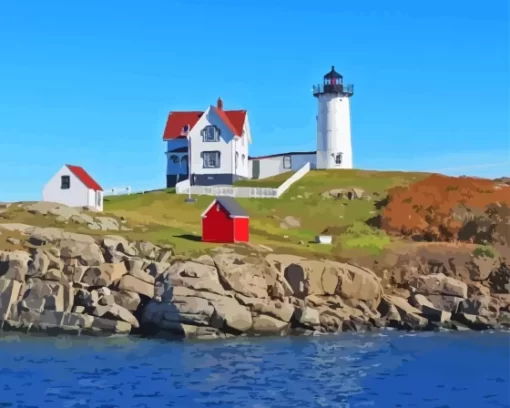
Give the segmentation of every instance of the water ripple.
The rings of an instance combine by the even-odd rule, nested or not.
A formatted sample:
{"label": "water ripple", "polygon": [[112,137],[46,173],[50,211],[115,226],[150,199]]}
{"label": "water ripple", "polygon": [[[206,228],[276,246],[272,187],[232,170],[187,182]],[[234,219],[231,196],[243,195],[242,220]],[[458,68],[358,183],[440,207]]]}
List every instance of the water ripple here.
{"label": "water ripple", "polygon": [[497,406],[510,407],[510,397],[508,388],[510,355],[508,334],[495,333],[489,336],[476,333],[459,336],[447,333],[433,334],[403,334],[389,331],[382,334],[351,334],[334,337],[256,339],[234,339],[230,341],[175,343],[133,339],[61,339],[20,337],[17,341],[3,341],[0,350],[0,407],[61,407],[78,408],[181,407],[185,408],[204,407],[272,408],[329,407],[335,408],[390,407],[444,408]]}

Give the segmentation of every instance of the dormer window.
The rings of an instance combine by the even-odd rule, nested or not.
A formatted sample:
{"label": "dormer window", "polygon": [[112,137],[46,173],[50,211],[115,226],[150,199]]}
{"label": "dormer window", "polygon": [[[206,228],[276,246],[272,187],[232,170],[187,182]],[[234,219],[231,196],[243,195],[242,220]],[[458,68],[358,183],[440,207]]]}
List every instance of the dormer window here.
{"label": "dormer window", "polygon": [[201,133],[202,133],[203,141],[206,142],[218,142],[219,140],[220,133],[219,129],[215,126],[213,125],[209,125],[204,128]]}
{"label": "dormer window", "polygon": [[342,153],[337,153],[335,156],[335,164],[337,165],[341,165],[342,163]]}

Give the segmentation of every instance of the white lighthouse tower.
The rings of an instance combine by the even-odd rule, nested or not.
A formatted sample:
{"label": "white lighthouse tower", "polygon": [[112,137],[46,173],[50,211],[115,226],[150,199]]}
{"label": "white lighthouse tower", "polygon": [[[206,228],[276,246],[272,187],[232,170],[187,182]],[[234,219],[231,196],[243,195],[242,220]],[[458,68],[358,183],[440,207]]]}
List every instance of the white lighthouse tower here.
{"label": "white lighthouse tower", "polygon": [[353,163],[351,137],[350,112],[350,98],[353,94],[353,85],[343,85],[343,77],[335,71],[334,65],[330,72],[324,76],[324,81],[322,85],[313,86],[313,94],[318,100],[317,133],[317,148],[316,169],[353,169]]}

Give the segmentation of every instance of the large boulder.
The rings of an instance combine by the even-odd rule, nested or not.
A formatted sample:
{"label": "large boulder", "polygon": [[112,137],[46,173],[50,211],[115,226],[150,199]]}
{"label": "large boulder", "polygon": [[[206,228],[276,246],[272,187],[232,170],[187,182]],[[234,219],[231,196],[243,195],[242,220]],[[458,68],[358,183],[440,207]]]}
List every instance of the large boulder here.
{"label": "large boulder", "polygon": [[425,295],[440,295],[455,296],[463,298],[467,298],[468,292],[467,284],[453,278],[447,276],[442,273],[437,274],[423,275],[418,277],[415,281],[416,292]]}
{"label": "large boulder", "polygon": [[289,283],[296,297],[300,298],[304,298],[311,295],[331,295],[338,294],[344,298],[351,299],[362,300],[370,304],[371,308],[377,308],[382,295],[382,287],[377,276],[372,272],[366,269],[351,264],[327,261],[303,260],[291,264],[285,268],[285,278]]}
{"label": "large boulder", "polygon": [[14,303],[18,298],[22,284],[16,280],[0,278],[0,321],[2,321],[10,318],[10,314],[11,308]]}
{"label": "large boulder", "polygon": [[0,278],[17,280],[18,282],[23,283],[29,268],[29,264],[32,262],[29,254],[23,251],[19,251],[9,252],[0,251]]}
{"label": "large boulder", "polygon": [[165,301],[170,298],[174,287],[179,286],[185,287],[189,289],[200,291],[206,291],[220,295],[224,295],[225,291],[220,282],[216,267],[197,262],[189,261],[178,261],[173,264],[162,274],[157,279],[156,284],[155,295],[163,298]]}
{"label": "large boulder", "polygon": [[150,298],[154,297],[154,285],[142,280],[130,275],[124,275],[120,280],[117,285],[117,290],[122,291],[127,291],[137,293],[140,295],[143,295]]}
{"label": "large boulder", "polygon": [[213,258],[219,274],[220,281],[226,289],[230,290],[248,297],[264,298],[268,298],[268,282],[266,281],[264,268],[268,266],[263,264],[263,259],[258,263],[247,262],[246,257],[236,254],[231,254],[221,253],[214,256]]}
{"label": "large boulder", "polygon": [[78,264],[90,266],[97,266],[103,264],[105,260],[100,248],[95,242],[90,243],[86,242],[77,241],[70,239],[62,239],[59,245],[62,259],[68,264]]}
{"label": "large boulder", "polygon": [[84,274],[81,281],[91,286],[108,286],[115,282],[119,280],[126,274],[127,274],[127,270],[124,263],[108,264],[103,264],[96,266],[89,267]]}

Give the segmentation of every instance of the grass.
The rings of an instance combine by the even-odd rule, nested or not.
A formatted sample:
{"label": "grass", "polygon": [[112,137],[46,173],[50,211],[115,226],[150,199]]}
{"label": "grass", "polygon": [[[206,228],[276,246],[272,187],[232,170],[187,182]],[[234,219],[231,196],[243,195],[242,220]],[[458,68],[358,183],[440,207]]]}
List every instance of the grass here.
{"label": "grass", "polygon": [[[366,221],[378,214],[377,202],[385,197],[387,190],[394,186],[407,184],[425,177],[426,173],[383,172],[350,170],[311,171],[295,184],[279,199],[237,199],[250,215],[250,243],[266,245],[275,251],[312,257],[347,257],[351,254],[372,255],[378,253],[393,242],[385,234],[366,225]],[[186,195],[176,195],[173,188],[140,194],[106,197],[103,215],[126,219],[132,231],[112,232],[93,231],[80,224],[64,224],[51,217],[36,215],[14,208],[1,215],[0,222],[13,222],[46,227],[51,226],[88,234],[121,234],[130,239],[151,241],[155,243],[172,245],[178,253],[189,255],[206,252],[219,245],[201,242],[201,214],[214,199],[209,196],[195,196],[197,202],[190,204],[185,202]],[[332,189],[353,187],[363,189],[368,199],[346,200],[324,199],[321,194]],[[249,185],[259,186],[279,185],[292,174],[286,173],[269,179],[249,181]],[[315,237],[327,229],[334,238],[333,245],[313,244]],[[289,228],[283,220],[289,216],[296,218],[301,224],[296,228]]]}
{"label": "grass", "polygon": [[[274,249],[292,253],[322,256],[327,255],[337,255],[351,251],[372,254],[376,253],[390,243],[390,239],[384,234],[367,226],[365,222],[377,214],[376,201],[384,197],[387,189],[397,185],[404,185],[428,176],[424,173],[383,172],[351,170],[335,171],[313,171],[297,182],[279,199],[237,199],[250,215],[251,243],[264,244]],[[173,244],[178,251],[198,251],[213,248],[213,244],[206,244],[183,236],[199,237],[201,233],[201,214],[214,198],[207,196],[196,196],[197,201],[193,204],[185,203],[185,195],[176,195],[166,190],[142,195],[111,197],[105,200],[105,211],[120,217],[124,217],[133,223],[145,225],[148,230],[144,232],[126,233],[132,237]],[[354,200],[344,200],[324,199],[321,194],[331,189],[353,187],[362,188],[370,199]],[[334,246],[313,244],[314,237],[327,228],[339,228],[343,231]],[[260,186],[279,185],[292,174],[286,173],[269,179],[244,181],[243,185]],[[300,222],[300,228],[286,228],[282,221],[288,216],[296,217]]]}
{"label": "grass", "polygon": [[249,187],[272,188],[277,188],[296,172],[289,171],[288,172],[282,173],[272,177],[262,179],[250,180],[240,180],[234,183],[234,186],[241,187]]}

